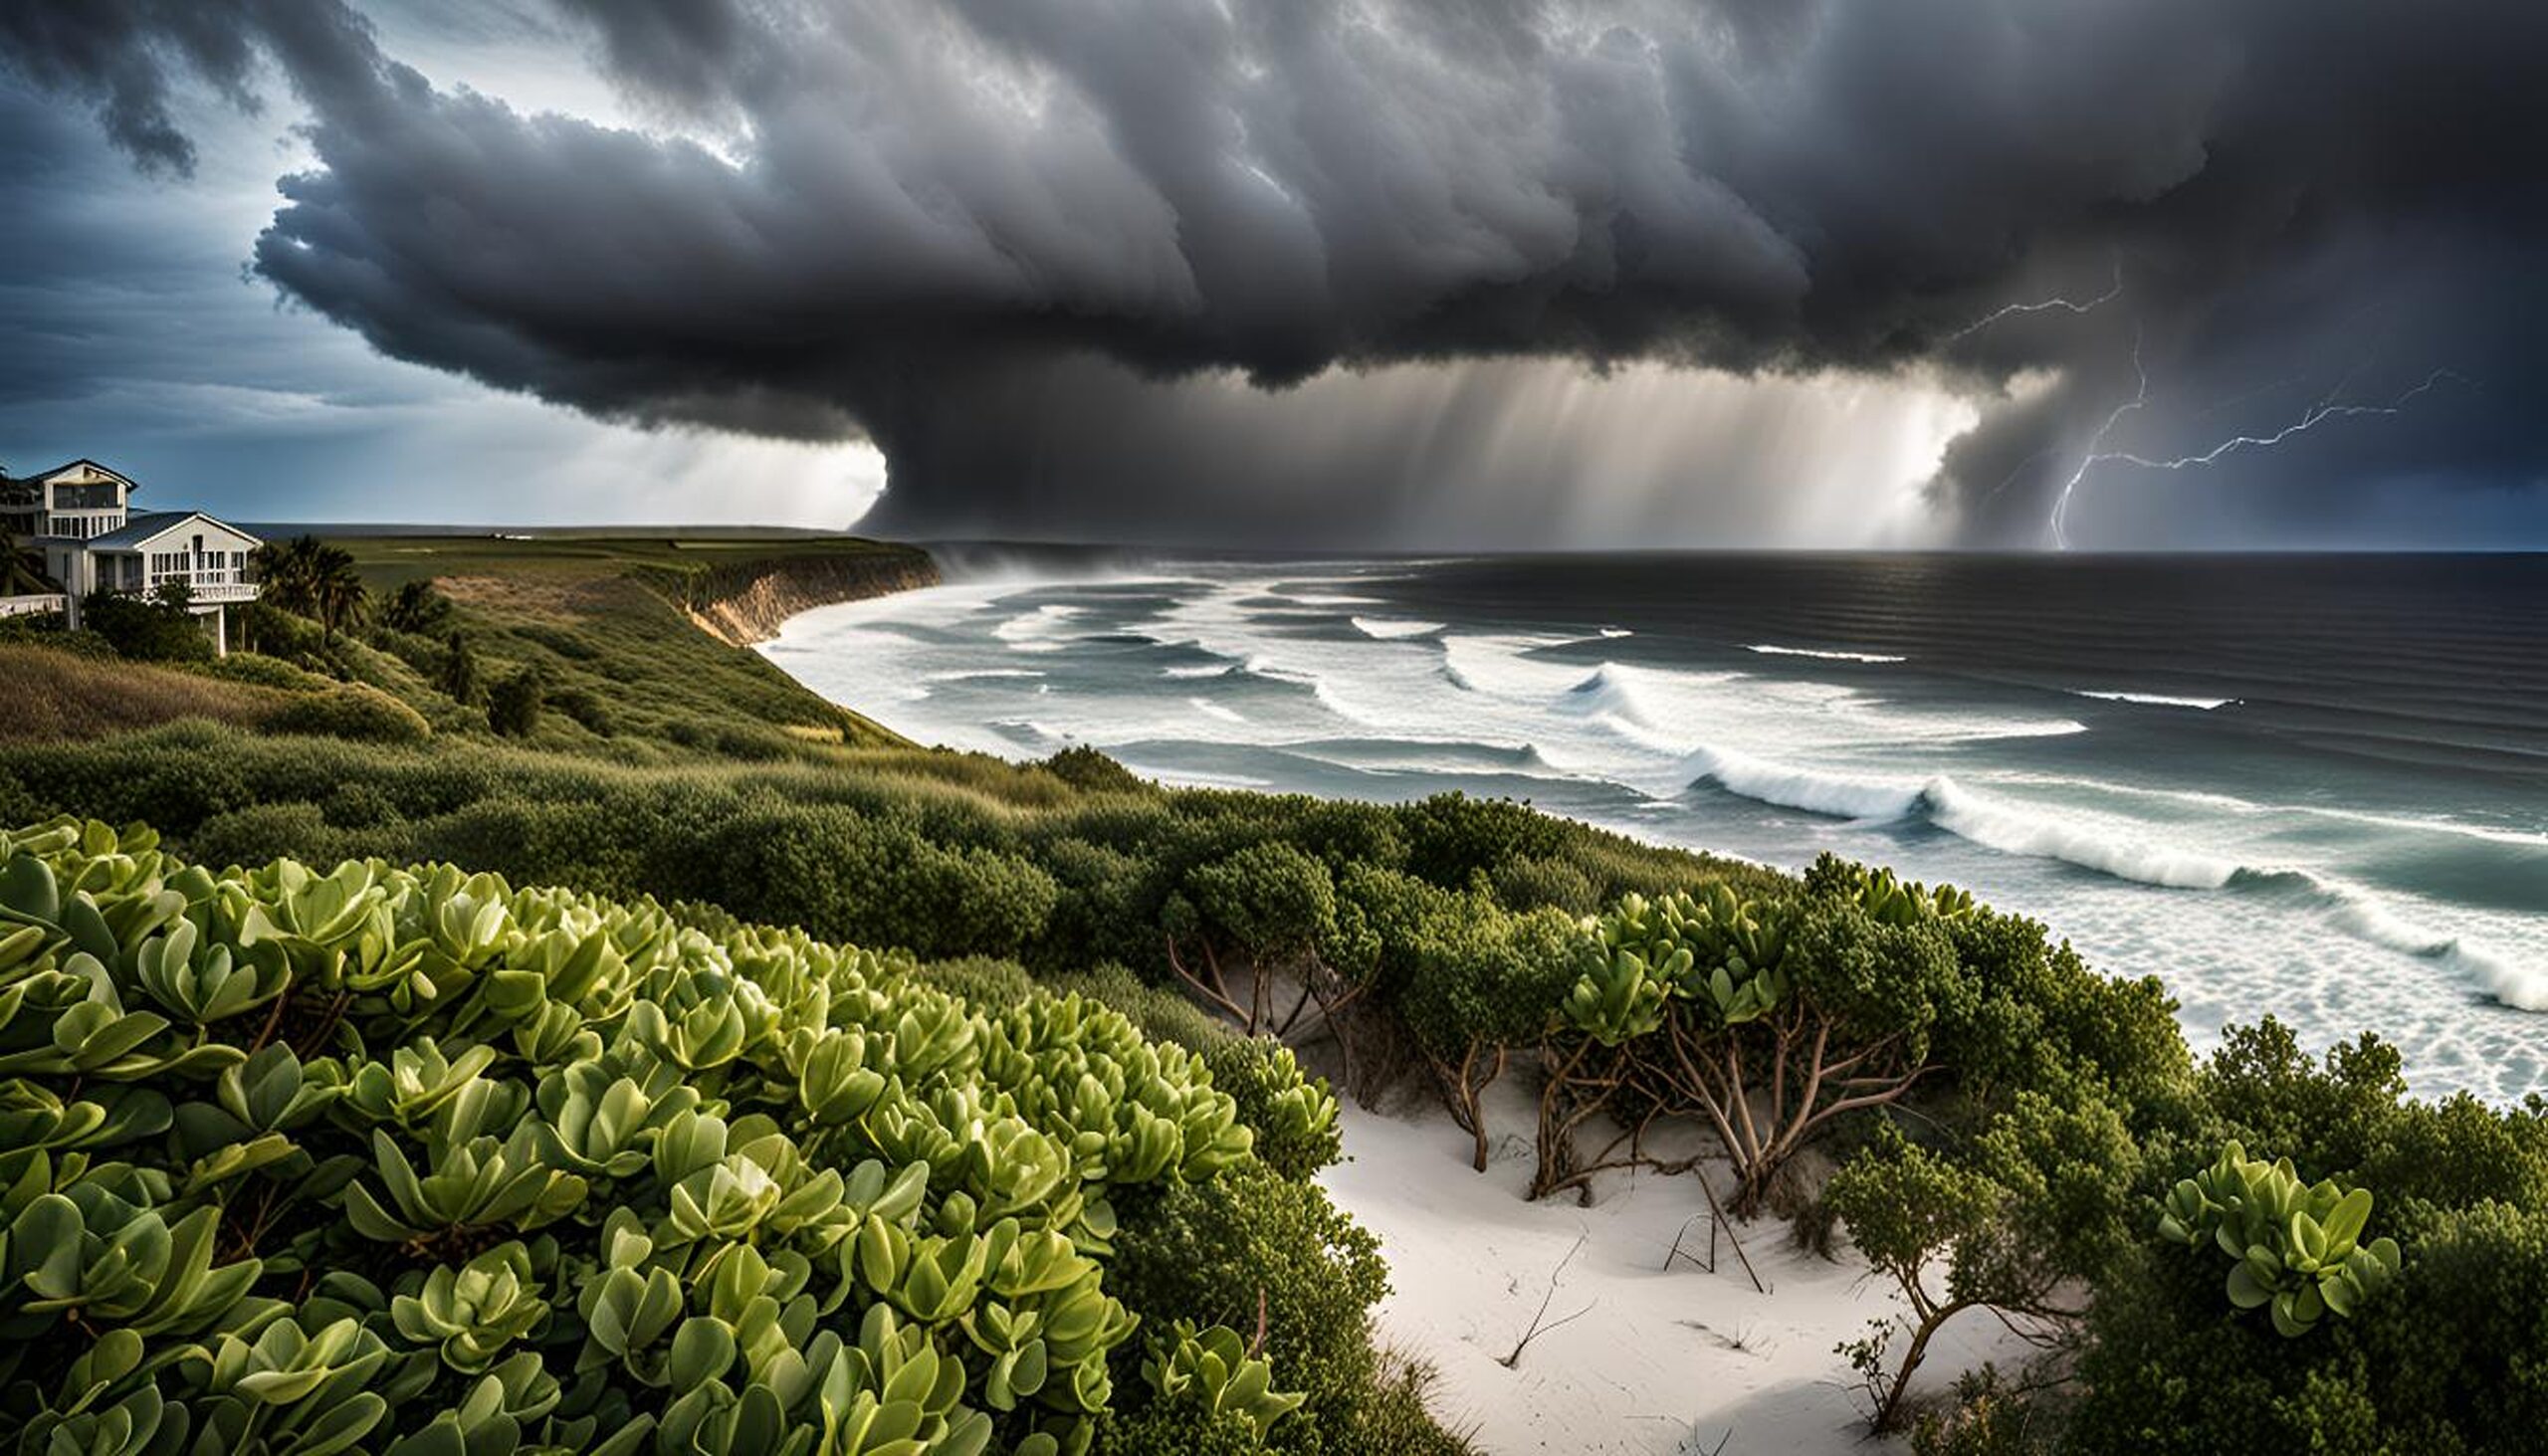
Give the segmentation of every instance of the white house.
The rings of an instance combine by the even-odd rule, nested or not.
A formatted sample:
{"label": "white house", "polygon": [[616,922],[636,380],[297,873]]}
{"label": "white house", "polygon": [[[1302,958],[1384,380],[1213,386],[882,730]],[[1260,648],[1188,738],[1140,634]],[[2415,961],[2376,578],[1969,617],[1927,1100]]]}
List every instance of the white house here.
{"label": "white house", "polygon": [[[0,529],[43,556],[44,569],[63,589],[61,605],[77,628],[82,598],[97,590],[151,596],[174,584],[186,588],[188,611],[203,619],[219,650],[227,652],[227,606],[251,601],[259,594],[248,564],[261,539],[197,511],[131,513],[132,481],[92,461],[79,460],[33,477],[0,481]],[[16,600],[22,610],[54,610],[51,598],[0,598],[0,615]]]}

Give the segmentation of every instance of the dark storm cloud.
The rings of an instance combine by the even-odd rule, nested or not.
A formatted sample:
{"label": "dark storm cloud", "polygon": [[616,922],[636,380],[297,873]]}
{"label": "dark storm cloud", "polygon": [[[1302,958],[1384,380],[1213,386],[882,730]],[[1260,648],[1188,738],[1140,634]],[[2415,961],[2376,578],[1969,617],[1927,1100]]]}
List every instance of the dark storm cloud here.
{"label": "dark storm cloud", "polygon": [[[1304,458],[1387,503],[1411,489],[1405,449],[1341,460],[1301,439],[1298,412],[1230,410],[1224,373],[1279,388],[1332,367],[1519,356],[1602,364],[1647,357],[1745,372],[1936,373],[1989,405],[1931,486],[1973,539],[2031,538],[2090,445],[2162,461],[2290,420],[2320,400],[2379,405],[2442,366],[2464,377],[2372,428],[2327,427],[2234,460],[2240,497],[2268,515],[2325,512],[2352,493],[2535,483],[2548,473],[2535,257],[2548,225],[2533,130],[2548,70],[2548,7],[2460,0],[1933,0],[1920,4],[1364,3],[1028,0],[821,4],[558,0],[620,86],[700,139],[621,130],[435,88],[374,50],[361,23],[326,4],[212,3],[0,10],[22,71],[95,102],[136,159],[184,164],[163,99],[179,69],[246,96],[245,36],[273,52],[310,108],[318,168],[285,181],[286,204],[255,248],[258,273],[388,353],[613,418],[807,438],[872,434],[892,459],[896,525],[1355,535],[1351,518],[1282,508]],[[2164,537],[2195,477],[2115,461],[2083,480],[2072,517],[2113,538]],[[1964,335],[1961,326],[2012,301],[2105,293],[2120,270],[2122,294],[2093,312],[2040,311]],[[2095,433],[2146,376],[2149,404]]]}

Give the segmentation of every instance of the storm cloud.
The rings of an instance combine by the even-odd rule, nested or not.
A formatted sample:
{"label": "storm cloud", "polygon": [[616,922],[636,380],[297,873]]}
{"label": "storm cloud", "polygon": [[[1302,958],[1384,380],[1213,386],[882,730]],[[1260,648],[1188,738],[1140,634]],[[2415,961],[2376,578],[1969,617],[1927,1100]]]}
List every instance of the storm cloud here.
{"label": "storm cloud", "polygon": [[[2539,365],[2548,185],[2533,135],[2548,75],[2548,7],[2464,0],[1928,0],[1921,4],[1320,3],[1316,0],[556,0],[555,13],[649,125],[609,125],[429,83],[336,4],[123,0],[65,8],[8,1],[0,38],[27,79],[86,101],[137,163],[181,172],[194,158],[166,99],[187,74],[250,105],[264,55],[306,107],[314,167],[282,180],[283,204],[252,250],[256,275],[391,355],[611,419],[802,440],[873,438],[892,468],[879,522],[902,530],[1338,541],[1562,539],[1612,467],[1666,493],[1798,493],[1850,458],[1709,459],[1721,415],[1653,393],[1574,419],[1556,455],[1493,427],[1548,395],[1551,377],[1663,365],[1719,391],[1746,377],[1845,394],[1877,384],[1961,401],[1969,426],[1928,470],[1924,509],[1954,539],[2035,543],[2065,492],[2068,535],[2091,543],[2288,536],[2413,496],[2540,495],[2548,468],[2548,372]],[[2308,429],[2177,470],[2168,463],[2314,419]],[[1670,514],[1608,517],[1632,539]]]}

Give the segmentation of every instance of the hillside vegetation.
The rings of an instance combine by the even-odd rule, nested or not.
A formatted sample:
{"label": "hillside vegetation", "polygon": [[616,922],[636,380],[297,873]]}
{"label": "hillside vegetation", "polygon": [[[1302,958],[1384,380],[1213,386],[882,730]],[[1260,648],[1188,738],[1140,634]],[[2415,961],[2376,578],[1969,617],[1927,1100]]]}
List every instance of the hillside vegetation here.
{"label": "hillside vegetation", "polygon": [[[27,659],[27,680],[41,691],[31,704],[0,709],[0,741],[143,728],[184,716],[263,726],[285,705],[274,695],[365,688],[401,703],[418,722],[384,725],[357,695],[296,712],[291,728],[353,737],[505,737],[548,751],[644,762],[822,756],[828,748],[902,744],[900,737],[806,690],[754,653],[737,650],[709,614],[732,616],[731,600],[775,595],[806,606],[935,580],[928,555],[912,547],[844,537],[702,540],[581,536],[532,542],[474,537],[366,537],[314,546],[338,557],[351,594],[324,614],[269,583],[268,600],[232,610],[233,655],[215,662],[206,638],[180,611],[124,598],[93,603],[89,633],[0,628],[0,645],[76,649]],[[151,664],[101,672],[65,659]],[[269,692],[196,686],[185,675]]]}
{"label": "hillside vegetation", "polygon": [[0,641],[0,741],[85,738],[188,718],[249,726],[267,721],[284,704],[283,696],[274,691],[154,665],[125,662],[107,654],[91,656],[20,642]]}

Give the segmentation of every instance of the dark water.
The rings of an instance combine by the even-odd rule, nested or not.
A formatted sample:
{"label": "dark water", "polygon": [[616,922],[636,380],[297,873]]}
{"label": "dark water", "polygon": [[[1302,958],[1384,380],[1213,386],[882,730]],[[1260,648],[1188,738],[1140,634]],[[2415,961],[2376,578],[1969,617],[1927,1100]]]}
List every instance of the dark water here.
{"label": "dark water", "polygon": [[2404,1044],[2419,1087],[2511,1098],[2548,1082],[2548,556],[2037,557],[1673,554],[1353,562],[1181,559],[986,580],[819,612],[793,622],[770,656],[806,682],[916,736],[1033,757],[1084,740],[1167,777],[1391,799],[1455,786],[1516,797],[1651,837],[1796,865],[1825,847],[1957,883],[2045,920],[2106,968],[2163,975],[2197,1035],[2272,1010],[2320,1041],[2374,1026]]}

